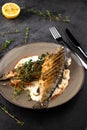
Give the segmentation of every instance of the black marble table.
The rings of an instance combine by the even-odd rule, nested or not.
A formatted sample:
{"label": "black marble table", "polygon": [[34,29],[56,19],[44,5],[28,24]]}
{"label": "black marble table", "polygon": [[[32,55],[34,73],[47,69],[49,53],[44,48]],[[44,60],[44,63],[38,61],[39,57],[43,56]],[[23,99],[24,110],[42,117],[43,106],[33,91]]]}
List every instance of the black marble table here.
{"label": "black marble table", "polygon": [[[86,51],[87,51],[87,0],[35,0],[12,0],[11,2],[15,2],[20,5],[22,9],[19,17],[15,19],[11,20],[6,19],[3,15],[2,17],[1,9],[2,5],[6,2],[10,2],[11,1],[9,0],[4,0],[0,1],[0,48],[4,42],[9,39],[14,39],[14,42],[5,49],[3,49],[0,53],[0,54],[1,59],[8,51],[17,46],[18,46],[35,42],[55,42],[51,35],[48,28],[55,25],[60,32],[64,39],[66,39],[65,34],[65,28],[69,28],[73,33],[80,43],[82,48]],[[22,127],[18,124],[11,118],[5,113],[1,110],[0,111],[0,130],[52,130],[87,130],[87,72],[85,69],[85,77],[84,82],[80,91],[74,98],[65,104],[62,105],[55,108],[43,111],[38,111],[22,108],[14,105],[10,103],[6,100],[0,95],[0,103],[3,103],[9,110],[9,111],[20,119],[24,121],[24,125]],[[53,19],[50,20],[48,17],[44,18],[42,16],[38,16],[38,14],[30,13],[27,11],[32,8],[44,12],[47,10],[54,14],[52,15],[61,14],[62,19],[58,21],[57,21]],[[27,43],[23,43],[25,42],[25,36],[26,28],[30,28],[29,36],[27,40]],[[66,22],[65,20],[68,15],[70,21]],[[14,33],[8,33],[8,31],[12,32]],[[19,31],[16,34],[15,31]]]}

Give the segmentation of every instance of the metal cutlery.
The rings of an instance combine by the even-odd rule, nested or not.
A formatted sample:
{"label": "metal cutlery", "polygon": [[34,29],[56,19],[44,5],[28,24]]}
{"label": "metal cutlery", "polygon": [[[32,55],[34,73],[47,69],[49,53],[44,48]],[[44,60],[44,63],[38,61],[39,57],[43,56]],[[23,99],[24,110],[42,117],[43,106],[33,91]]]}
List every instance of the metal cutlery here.
{"label": "metal cutlery", "polygon": [[87,69],[87,65],[83,60],[75,51],[72,47],[71,49],[71,46],[66,42],[64,40],[60,34],[55,27],[50,27],[49,29],[54,39],[60,43],[61,44],[67,47],[72,51],[76,54],[74,55],[78,55],[77,56],[81,62],[85,69]]}
{"label": "metal cutlery", "polygon": [[71,41],[73,41],[70,43],[74,45],[73,46],[77,48],[82,54],[85,58],[87,61],[87,55],[83,49],[81,48],[80,44],[73,35],[68,28],[66,28],[66,32]]}
{"label": "metal cutlery", "polygon": [[70,47],[68,43],[64,41],[64,40],[56,28],[53,26],[54,27],[50,27],[49,29],[53,37],[56,41],[59,41],[57,42],[65,47],[68,47],[69,49],[74,51],[73,48]]}

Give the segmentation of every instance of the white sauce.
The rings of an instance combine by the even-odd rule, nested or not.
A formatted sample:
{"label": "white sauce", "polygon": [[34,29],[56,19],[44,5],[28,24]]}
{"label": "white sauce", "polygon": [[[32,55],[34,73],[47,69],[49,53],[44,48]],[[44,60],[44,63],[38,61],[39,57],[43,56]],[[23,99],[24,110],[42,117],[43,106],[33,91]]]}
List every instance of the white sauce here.
{"label": "white sauce", "polygon": [[41,95],[37,93],[38,85],[39,87],[38,81],[35,81],[31,83],[32,84],[28,86],[24,89],[27,90],[29,90],[30,95],[32,100],[39,101],[41,99]]}
{"label": "white sauce", "polygon": [[33,61],[37,61],[38,60],[38,56],[31,56],[33,57],[29,57],[21,59],[15,66],[14,68],[16,68],[20,66],[23,66],[21,65],[28,61],[32,59]]}

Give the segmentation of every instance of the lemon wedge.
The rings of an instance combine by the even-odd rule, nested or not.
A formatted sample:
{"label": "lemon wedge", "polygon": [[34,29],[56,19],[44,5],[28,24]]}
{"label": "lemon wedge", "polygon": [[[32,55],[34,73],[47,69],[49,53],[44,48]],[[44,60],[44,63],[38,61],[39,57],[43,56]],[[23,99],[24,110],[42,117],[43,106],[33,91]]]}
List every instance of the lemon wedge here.
{"label": "lemon wedge", "polygon": [[17,4],[13,3],[5,3],[2,7],[2,14],[8,19],[13,19],[17,17],[20,13],[21,9],[20,8]]}

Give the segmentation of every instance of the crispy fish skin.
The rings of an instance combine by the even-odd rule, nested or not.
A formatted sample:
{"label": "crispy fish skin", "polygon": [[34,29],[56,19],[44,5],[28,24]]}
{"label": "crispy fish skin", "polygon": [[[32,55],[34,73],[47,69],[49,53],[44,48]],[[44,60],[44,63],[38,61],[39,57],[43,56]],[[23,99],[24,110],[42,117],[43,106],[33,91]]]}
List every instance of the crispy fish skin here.
{"label": "crispy fish skin", "polygon": [[65,58],[64,49],[65,48],[61,47],[59,48],[58,48],[57,52],[53,54],[49,54],[46,58],[42,66],[42,71],[41,76],[39,80],[39,84],[41,96],[41,100],[40,101],[43,106],[48,100],[49,102],[49,100],[57,86],[58,86],[58,84],[63,73],[65,62]]}

